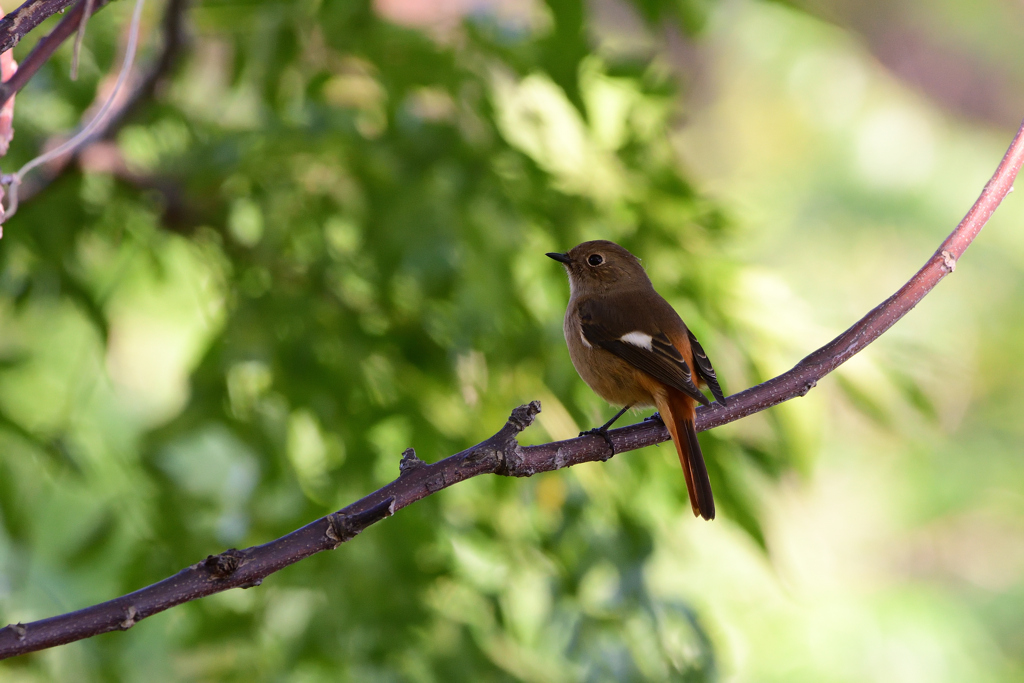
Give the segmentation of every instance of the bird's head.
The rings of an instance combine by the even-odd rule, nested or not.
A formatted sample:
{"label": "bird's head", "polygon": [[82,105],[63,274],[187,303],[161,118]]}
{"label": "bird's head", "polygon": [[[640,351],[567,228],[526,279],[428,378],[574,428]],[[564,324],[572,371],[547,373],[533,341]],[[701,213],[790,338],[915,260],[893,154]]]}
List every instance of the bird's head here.
{"label": "bird's head", "polygon": [[564,253],[552,252],[545,255],[564,264],[568,275],[572,292],[587,293],[605,290],[613,286],[617,288],[626,288],[650,286],[650,282],[639,260],[626,249],[610,241],[604,240],[595,240],[582,243]]}

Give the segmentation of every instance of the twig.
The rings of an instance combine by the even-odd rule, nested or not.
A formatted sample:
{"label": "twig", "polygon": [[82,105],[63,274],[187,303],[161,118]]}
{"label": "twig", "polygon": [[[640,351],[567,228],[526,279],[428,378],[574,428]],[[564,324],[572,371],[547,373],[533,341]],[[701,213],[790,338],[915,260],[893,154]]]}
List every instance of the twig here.
{"label": "twig", "polygon": [[[14,97],[0,105],[0,157],[5,156],[13,137]],[[0,79],[5,80],[12,78],[17,71],[18,66],[12,52],[0,53]],[[0,8],[0,19],[3,15],[3,10]],[[2,217],[2,209],[0,209],[0,217]]]}
{"label": "twig", "polygon": [[5,214],[6,219],[14,216],[18,208],[19,197],[18,190],[26,174],[35,168],[64,155],[82,145],[103,122],[105,117],[117,98],[132,68],[137,46],[140,23],[145,0],[136,0],[131,22],[125,56],[116,82],[107,100],[90,122],[71,138],[55,148],[39,155],[25,164],[11,177],[8,190],[10,198]]}
{"label": "twig", "polygon": [[[24,181],[19,190],[19,203],[30,201],[66,171],[74,160],[91,147],[96,141],[109,139],[141,104],[153,96],[158,86],[175,64],[188,42],[188,37],[185,28],[185,15],[190,0],[168,0],[162,23],[162,44],[159,55],[138,83],[122,101],[78,148],[47,165],[44,172],[35,174]],[[157,189],[167,195],[175,192],[158,179],[115,172],[123,180],[141,187]],[[135,82],[135,77],[128,82]]]}
{"label": "twig", "polygon": [[[393,482],[335,513],[319,519],[283,537],[260,546],[213,555],[167,579],[127,595],[82,610],[26,624],[13,624],[0,629],[0,660],[115,630],[126,630],[142,619],[188,601],[236,587],[253,587],[274,572],[321,551],[336,548],[372,524],[417,501],[458,482],[487,473],[509,476],[526,476],[592,461],[606,461],[614,454],[602,437],[592,435],[524,448],[516,442],[517,434],[530,425],[541,409],[538,401],[515,409],[505,426],[493,437],[469,449],[432,464],[422,464],[411,451],[404,454],[400,477]],[[1011,188],[1024,159],[1024,123],[1002,161],[971,210],[920,271],[895,294],[838,337],[803,360],[789,372],[729,398],[728,407],[716,403],[698,410],[697,427],[701,431],[728,423],[806,393],[826,375],[877,338],[918,303],[943,278],[955,269],[955,264]],[[652,420],[608,432],[616,454],[663,442],[669,438],[665,426]]]}
{"label": "twig", "polygon": [[76,0],[29,0],[2,19],[0,19],[0,53],[5,52],[17,45],[21,39],[49,17],[64,10],[73,4]]}
{"label": "twig", "polygon": [[[23,87],[67,38],[75,32],[80,22],[84,9],[83,3],[79,2],[73,10],[67,13],[50,34],[41,39],[22,63],[17,73],[10,80],[0,84],[0,105]],[[32,7],[44,6],[48,7],[61,5],[43,19],[69,5],[71,2],[43,0]],[[8,48],[2,47],[5,43],[3,28],[4,23],[15,16],[30,3],[28,3],[0,21],[0,51]],[[17,37],[11,45],[15,44],[28,30],[22,31],[23,23],[15,23],[12,29]],[[93,13],[107,5],[110,0],[94,0]]]}
{"label": "twig", "polygon": [[93,139],[109,137],[111,132],[120,126],[124,119],[131,114],[140,103],[152,96],[163,78],[172,68],[188,43],[188,36],[185,27],[185,15],[191,0],[168,0],[165,10],[161,28],[163,42],[159,56],[152,64],[146,74],[132,92],[125,100],[123,106],[108,115],[106,125],[94,132]]}
{"label": "twig", "polygon": [[80,57],[80,53],[86,30],[87,23],[92,15],[93,11],[94,0],[84,0],[83,16],[79,23],[73,48],[72,62],[70,72],[70,77],[72,81],[77,81]]}
{"label": "twig", "polygon": [[[13,124],[15,100],[13,96],[0,106],[0,157],[6,156],[14,134]],[[0,53],[0,79],[9,80],[17,71],[17,65],[12,52]],[[0,186],[0,240],[3,236],[3,224],[6,218],[3,206],[4,192]],[[4,14],[2,8],[0,8],[0,19]]]}

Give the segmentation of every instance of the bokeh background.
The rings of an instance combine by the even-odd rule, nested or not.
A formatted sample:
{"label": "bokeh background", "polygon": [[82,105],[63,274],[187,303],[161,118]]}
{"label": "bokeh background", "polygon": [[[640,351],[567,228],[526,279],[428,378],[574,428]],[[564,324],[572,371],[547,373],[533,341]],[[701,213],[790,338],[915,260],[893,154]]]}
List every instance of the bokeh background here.
{"label": "bokeh background", "polygon": [[[192,43],[148,102],[22,207],[0,242],[0,623],[35,620],[130,592],[223,549],[262,543],[342,506],[394,478],[405,447],[432,461],[492,435],[516,405],[539,398],[545,408],[523,443],[571,437],[612,414],[575,376],[560,334],[567,288],[561,268],[542,255],[595,237],[617,240],[642,258],[655,284],[702,339],[730,392],[780,373],[844,329],[904,282],[957,223],[994,169],[1024,112],[1024,5],[1010,0],[809,0],[783,4],[745,0],[302,0],[295,2],[204,0],[187,11]],[[426,499],[344,545],[279,572],[257,589],[236,590],[172,609],[131,629],[1,663],[2,681],[715,681],[1024,681],[1024,314],[1024,204],[1012,193],[954,273],[905,320],[803,398],[701,436],[721,513],[713,524],[693,519],[673,448],[664,446],[525,480],[477,478]],[[89,22],[79,81],[68,79],[68,45],[18,96],[8,173],[79,121],[122,53],[130,3],[116,2]],[[159,54],[160,5],[147,7],[141,63]]]}

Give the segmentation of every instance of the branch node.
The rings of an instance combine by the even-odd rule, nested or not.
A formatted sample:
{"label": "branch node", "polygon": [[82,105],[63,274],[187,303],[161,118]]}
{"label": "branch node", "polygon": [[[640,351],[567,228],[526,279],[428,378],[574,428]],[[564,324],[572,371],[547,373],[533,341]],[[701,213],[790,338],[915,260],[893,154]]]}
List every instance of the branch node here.
{"label": "branch node", "polygon": [[210,555],[205,560],[200,563],[210,574],[213,579],[220,580],[228,577],[238,569],[245,557],[245,553],[233,548],[216,555]]}
{"label": "branch node", "polygon": [[262,584],[263,577],[257,577],[245,583],[239,585],[238,588],[246,589],[256,587]]}
{"label": "branch node", "polygon": [[523,431],[532,424],[537,415],[541,412],[541,403],[537,400],[533,400],[528,404],[519,406],[513,410],[507,423],[514,427],[517,433]]}
{"label": "branch node", "polygon": [[516,435],[530,426],[541,411],[541,402],[533,399],[529,404],[521,405],[513,410],[505,426],[489,442],[495,444],[494,451],[497,460],[494,472],[508,476],[530,476],[535,473],[535,469],[522,469],[523,460],[519,444],[516,439]]}
{"label": "branch node", "polygon": [[409,473],[426,465],[426,463],[417,456],[413,448],[407,448],[402,454],[402,458],[399,465],[400,471],[400,477],[404,476]]}
{"label": "branch node", "polygon": [[[505,461],[503,449],[508,440],[503,438],[501,431],[499,434],[484,442],[465,451],[463,457],[458,464],[459,469],[475,467],[485,460],[493,460],[493,470],[501,468]],[[446,482],[441,482],[443,487]]]}
{"label": "branch node", "polygon": [[554,461],[555,469],[560,470],[568,465],[569,455],[568,450],[560,446],[556,452]]}
{"label": "branch node", "polygon": [[395,496],[391,496],[363,511],[351,513],[340,511],[327,515],[327,528],[324,535],[333,542],[332,549],[358,535],[362,530],[378,521],[394,514],[396,501]]}
{"label": "branch node", "polygon": [[802,397],[807,395],[811,389],[815,388],[817,383],[817,379],[811,378],[805,382],[799,394]]}
{"label": "branch node", "polygon": [[25,625],[19,622],[15,624],[10,624],[6,627],[12,630],[15,634],[18,641],[23,641],[25,638],[27,633],[27,629]]}
{"label": "branch node", "polygon": [[126,618],[120,622],[119,626],[121,630],[128,630],[137,623],[136,617],[138,613],[137,609],[134,605],[130,605],[126,612]]}
{"label": "branch node", "polygon": [[941,253],[944,269],[949,273],[954,272],[956,267],[956,259],[952,253],[947,250],[943,250]]}
{"label": "branch node", "polygon": [[427,479],[424,483],[426,490],[431,493],[435,492],[445,487],[447,483],[444,470]]}

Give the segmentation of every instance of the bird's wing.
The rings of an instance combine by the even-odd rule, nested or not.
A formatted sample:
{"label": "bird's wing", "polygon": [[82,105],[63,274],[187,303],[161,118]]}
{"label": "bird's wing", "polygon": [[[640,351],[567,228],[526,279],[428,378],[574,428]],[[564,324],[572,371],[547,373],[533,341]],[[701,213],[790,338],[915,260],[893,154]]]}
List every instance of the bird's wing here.
{"label": "bird's wing", "polygon": [[715,371],[710,361],[699,342],[690,330],[687,330],[693,357],[696,372],[706,383],[718,402],[723,405],[726,405],[726,399],[717,379]]}
{"label": "bird's wing", "polygon": [[679,390],[704,405],[710,405],[709,401],[693,382],[691,370],[680,350],[675,347],[666,333],[653,324],[646,313],[627,303],[605,300],[588,300],[579,306],[580,322],[584,341],[591,345],[607,350],[660,381]]}

